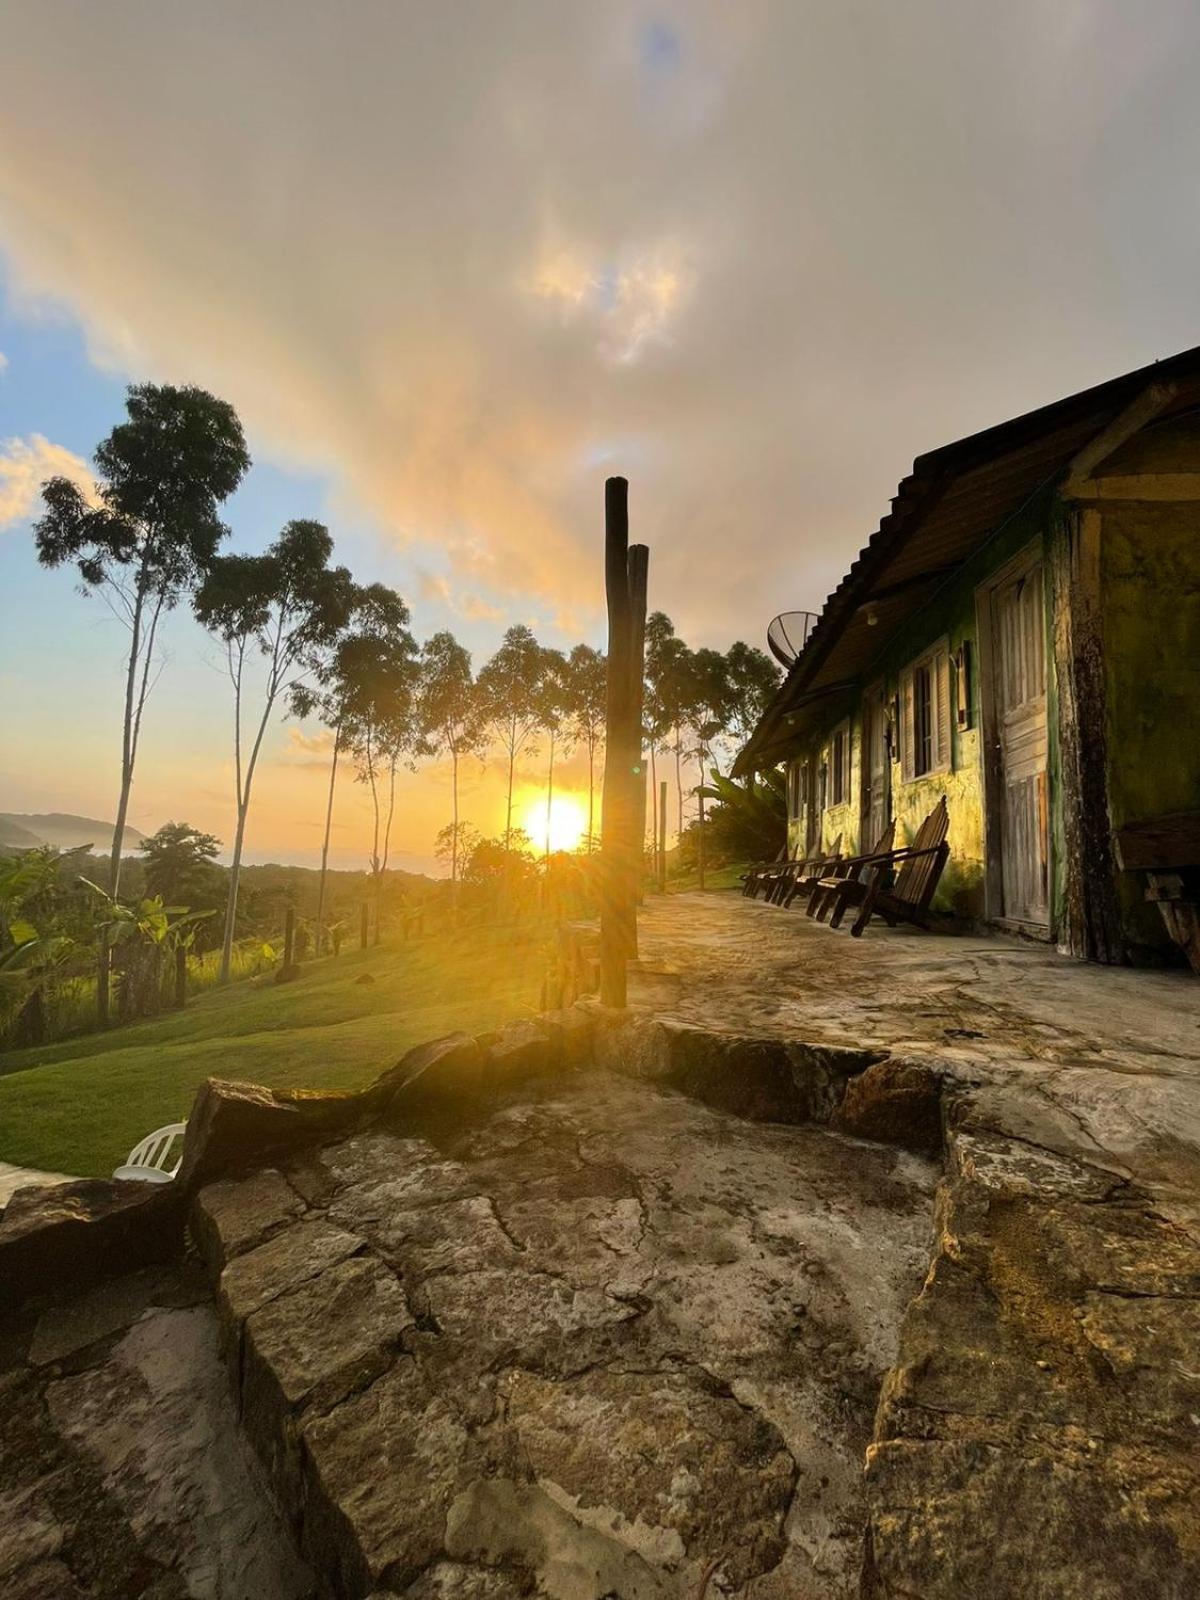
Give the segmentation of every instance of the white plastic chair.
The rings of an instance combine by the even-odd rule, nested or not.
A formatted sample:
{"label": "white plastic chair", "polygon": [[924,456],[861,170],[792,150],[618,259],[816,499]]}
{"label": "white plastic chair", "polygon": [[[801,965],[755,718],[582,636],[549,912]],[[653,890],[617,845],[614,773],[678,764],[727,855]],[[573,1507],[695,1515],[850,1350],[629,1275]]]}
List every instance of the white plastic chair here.
{"label": "white plastic chair", "polygon": [[[130,1153],[126,1163],[118,1167],[113,1174],[114,1179],[137,1181],[162,1184],[172,1181],[178,1172],[182,1156],[182,1144],[176,1145],[177,1140],[181,1141],[186,1129],[186,1122],[178,1122],[161,1127],[145,1137]],[[174,1153],[174,1164],[167,1167]]]}

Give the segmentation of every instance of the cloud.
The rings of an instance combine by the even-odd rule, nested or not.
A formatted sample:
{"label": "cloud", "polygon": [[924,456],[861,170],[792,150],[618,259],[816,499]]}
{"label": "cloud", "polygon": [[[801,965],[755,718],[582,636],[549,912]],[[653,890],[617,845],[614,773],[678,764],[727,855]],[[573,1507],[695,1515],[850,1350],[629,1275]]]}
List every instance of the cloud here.
{"label": "cloud", "polygon": [[471,621],[492,621],[501,619],[506,615],[502,608],[474,595],[456,593],[447,577],[422,571],[418,575],[418,591],[422,598],[439,602],[457,616]]}
{"label": "cloud", "polygon": [[37,432],[26,438],[10,438],[0,442],[0,530],[23,524],[31,518],[37,509],[42,482],[53,476],[64,476],[72,480],[88,495],[94,489],[94,482],[88,464],[65,447],[53,443]]}
{"label": "cloud", "polygon": [[816,607],[874,526],[914,454],[1193,341],[1200,229],[1179,199],[1200,162],[1200,109],[1188,70],[1200,42],[1200,14],[1183,0],[1162,0],[1152,28],[1117,0],[812,5],[766,0],[561,5],[561,0],[463,0],[454,6],[368,0],[347,10],[311,0],[148,7],[136,0],[12,0],[5,13],[5,51],[21,64],[0,98],[0,228],[17,293],[66,300],[85,322],[96,357],[135,375],[203,382],[238,405],[260,451],[327,470],[419,562],[436,549],[454,590],[600,624],[603,475],[628,473],[634,534],[651,544],[651,595],[695,638],[752,637],[781,606]]}
{"label": "cloud", "polygon": [[9,366],[9,362],[8,358],[3,351],[0,351],[0,375],[2,375]]}

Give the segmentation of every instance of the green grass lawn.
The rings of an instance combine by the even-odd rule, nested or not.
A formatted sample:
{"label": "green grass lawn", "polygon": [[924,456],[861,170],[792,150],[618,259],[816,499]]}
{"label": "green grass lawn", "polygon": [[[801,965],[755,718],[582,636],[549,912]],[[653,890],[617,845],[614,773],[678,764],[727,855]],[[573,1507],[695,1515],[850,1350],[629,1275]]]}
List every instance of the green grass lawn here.
{"label": "green grass lawn", "polygon": [[[705,874],[705,891],[741,888],[741,877],[748,869],[748,863],[740,862],[707,867]],[[668,877],[668,892],[693,892],[699,888],[698,874],[694,868]]]}
{"label": "green grass lawn", "polygon": [[[413,1045],[457,1029],[479,1033],[536,1010],[546,962],[545,930],[509,928],[438,936],[410,945],[374,949],[306,965],[296,981],[279,987],[263,978],[195,998],[184,1011],[108,1032],[0,1056],[0,1161],[79,1175],[108,1175],[145,1132],[187,1116],[198,1087],[210,1075],[274,1086],[351,1089],[368,1084]],[[369,985],[356,982],[365,973],[375,980]]]}

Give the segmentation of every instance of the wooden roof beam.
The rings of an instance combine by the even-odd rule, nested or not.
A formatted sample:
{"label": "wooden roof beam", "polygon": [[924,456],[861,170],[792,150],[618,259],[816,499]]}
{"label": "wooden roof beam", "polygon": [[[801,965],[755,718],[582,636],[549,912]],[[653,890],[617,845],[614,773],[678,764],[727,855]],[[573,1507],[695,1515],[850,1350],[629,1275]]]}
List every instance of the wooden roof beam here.
{"label": "wooden roof beam", "polygon": [[1178,394],[1178,386],[1174,384],[1151,384],[1077,453],[1070,463],[1061,491],[1066,498],[1075,498],[1092,477],[1097,467],[1164,410]]}

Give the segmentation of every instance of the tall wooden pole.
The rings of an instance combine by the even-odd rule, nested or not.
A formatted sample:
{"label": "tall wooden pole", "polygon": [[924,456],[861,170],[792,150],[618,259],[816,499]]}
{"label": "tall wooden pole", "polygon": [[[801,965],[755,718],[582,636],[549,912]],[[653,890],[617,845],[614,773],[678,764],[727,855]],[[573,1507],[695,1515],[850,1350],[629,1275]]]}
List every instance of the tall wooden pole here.
{"label": "tall wooden pole", "polygon": [[[627,564],[630,605],[631,646],[630,665],[631,693],[631,733],[633,741],[633,760],[630,767],[634,836],[631,842],[632,848],[633,893],[637,904],[641,904],[646,820],[646,783],[643,742],[644,655],[648,584],[648,546],[637,544],[629,547]],[[637,957],[637,923],[635,914],[630,920],[631,957]]]}
{"label": "tall wooden pole", "polygon": [[[634,645],[644,629],[647,551],[628,545],[628,484],[624,478],[610,478],[605,485],[605,563],[608,633],[606,692],[606,748],[601,823],[602,889],[601,912],[601,999],[607,1006],[624,1007],[626,1000],[626,962],[636,951],[636,847],[640,813],[636,788],[640,781],[640,723],[639,698],[642,670]],[[635,624],[635,611],[640,609],[641,621]]]}

